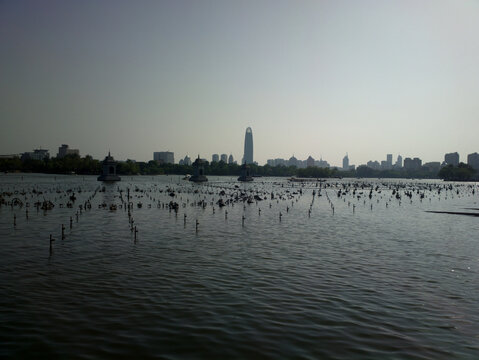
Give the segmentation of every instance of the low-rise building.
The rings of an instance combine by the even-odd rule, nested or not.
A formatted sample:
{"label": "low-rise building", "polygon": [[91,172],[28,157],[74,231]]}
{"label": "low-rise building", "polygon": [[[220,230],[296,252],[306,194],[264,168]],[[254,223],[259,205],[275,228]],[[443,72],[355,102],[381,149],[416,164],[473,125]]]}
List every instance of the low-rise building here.
{"label": "low-rise building", "polygon": [[27,152],[23,153],[21,157],[22,161],[29,160],[37,160],[42,161],[50,158],[50,155],[48,150],[40,149],[34,149],[33,152]]}

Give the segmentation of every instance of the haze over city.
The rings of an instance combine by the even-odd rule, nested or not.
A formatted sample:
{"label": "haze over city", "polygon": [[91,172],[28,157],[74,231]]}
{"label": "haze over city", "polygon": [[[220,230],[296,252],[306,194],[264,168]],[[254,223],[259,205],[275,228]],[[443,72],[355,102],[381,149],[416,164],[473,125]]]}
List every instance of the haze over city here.
{"label": "haze over city", "polygon": [[468,154],[477,151],[479,74],[479,1],[243,1],[239,2],[169,1],[101,1],[12,1],[0,3],[0,116],[2,127],[0,134],[0,154],[18,153],[37,148],[48,148],[52,154],[63,142],[99,159],[111,150],[117,159],[151,160],[154,151],[173,151],[177,160],[187,155],[209,158],[215,153],[231,153],[238,161],[243,156],[244,130],[250,125],[254,133],[254,160],[261,164],[272,158],[322,158],[338,166],[347,152],[352,163],[361,164],[373,159],[384,159],[387,154],[421,158],[425,161],[441,161],[445,153],[457,151],[464,160]]}

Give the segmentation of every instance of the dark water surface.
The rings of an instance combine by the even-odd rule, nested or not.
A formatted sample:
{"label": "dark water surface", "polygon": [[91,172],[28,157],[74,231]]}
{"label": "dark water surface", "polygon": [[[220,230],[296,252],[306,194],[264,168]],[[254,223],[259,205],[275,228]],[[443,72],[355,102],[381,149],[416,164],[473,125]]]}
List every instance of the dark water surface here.
{"label": "dark water surface", "polygon": [[[322,184],[320,197],[318,183],[292,184],[283,179],[261,178],[250,184],[238,184],[234,178],[212,177],[208,185],[194,185],[175,176],[129,177],[98,192],[101,185],[94,176],[0,175],[0,192],[4,203],[0,207],[0,358],[172,358],[442,359],[479,359],[479,217],[426,213],[430,210],[472,212],[479,207],[478,184],[454,184],[435,181],[392,180],[330,180]],[[242,193],[268,199],[250,203],[239,200],[222,208],[215,204],[221,198],[227,200]],[[136,239],[118,191],[126,202],[127,187],[132,197],[131,216],[138,231]],[[51,210],[37,210],[33,203],[51,200],[56,206]],[[171,200],[180,204],[177,213],[166,206]],[[91,209],[78,210],[91,196]],[[74,191],[76,200],[70,209],[66,204]],[[23,202],[23,206],[10,204],[15,197]],[[56,239],[50,253],[49,234]],[[65,226],[65,239],[61,237],[61,224]],[[111,203],[118,206],[116,210],[109,210]],[[204,199],[206,207],[197,204]],[[166,189],[174,190],[174,197]]]}

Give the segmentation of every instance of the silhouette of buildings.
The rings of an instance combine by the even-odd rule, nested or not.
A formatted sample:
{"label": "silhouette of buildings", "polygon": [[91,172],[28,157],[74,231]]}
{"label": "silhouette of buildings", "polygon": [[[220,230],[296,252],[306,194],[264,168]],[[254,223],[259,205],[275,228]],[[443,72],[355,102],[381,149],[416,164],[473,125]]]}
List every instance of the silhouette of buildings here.
{"label": "silhouette of buildings", "polygon": [[33,152],[26,152],[21,155],[21,159],[22,161],[29,160],[37,160],[42,161],[50,158],[50,155],[48,150],[40,149],[34,149]]}
{"label": "silhouette of buildings", "polygon": [[5,155],[0,155],[0,159],[10,159],[21,158],[22,154],[3,154]]}
{"label": "silhouette of buildings", "polygon": [[232,155],[230,153],[228,160],[228,164],[234,164],[234,159]]}
{"label": "silhouette of buildings", "polygon": [[381,164],[377,161],[373,161],[371,160],[367,162],[366,166],[372,169],[379,170],[380,170],[381,166]]}
{"label": "silhouette of buildings", "polygon": [[444,158],[444,162],[448,165],[458,166],[459,162],[459,154],[456,152],[452,153],[449,153],[445,154]]}
{"label": "silhouette of buildings", "polygon": [[395,164],[395,167],[398,168],[402,168],[403,164],[402,156],[400,155],[398,155],[397,160]]}
{"label": "silhouette of buildings", "polygon": [[439,162],[428,162],[424,164],[423,167],[424,168],[430,172],[433,173],[438,173],[441,167],[441,163]]}
{"label": "silhouette of buildings", "polygon": [[243,163],[248,164],[252,164],[253,162],[253,139],[252,130],[249,126],[246,130],[245,136],[244,147],[244,152]]}
{"label": "silhouette of buildings", "polygon": [[223,163],[227,163],[228,158],[227,154],[221,154],[220,161],[225,162]]}
{"label": "silhouette of buildings", "polygon": [[299,168],[304,168],[314,166],[314,167],[329,168],[330,164],[326,161],[321,158],[320,160],[316,160],[310,156],[305,160],[300,160],[294,157],[294,154],[289,160],[281,159],[283,158],[269,159],[267,160],[266,164],[273,167],[278,166],[295,166]]}
{"label": "silhouette of buildings", "polygon": [[479,170],[479,154],[476,152],[468,155],[467,160],[467,164],[469,165],[476,170]]}
{"label": "silhouette of buildings", "polygon": [[153,155],[153,160],[158,162],[160,164],[174,164],[174,153],[172,152],[166,151],[164,152],[154,152]]}
{"label": "silhouette of buildings", "polygon": [[57,158],[63,158],[68,155],[80,155],[80,153],[78,149],[70,149],[68,145],[67,144],[63,144],[59,147],[58,151]]}
{"label": "silhouette of buildings", "polygon": [[349,159],[348,154],[346,154],[343,159],[342,164],[342,168],[344,171],[348,171],[349,169]]}
{"label": "silhouette of buildings", "polygon": [[330,164],[326,161],[322,159],[322,158],[321,156],[320,160],[315,161],[315,165],[318,167],[323,168],[329,168],[330,166]]}
{"label": "silhouette of buildings", "polygon": [[409,158],[405,158],[404,161],[404,168],[407,170],[418,170],[421,168],[422,164],[422,160],[416,157],[416,158],[413,159]]}
{"label": "silhouette of buildings", "polygon": [[314,158],[311,157],[313,156],[309,156],[306,161],[306,166],[309,167],[313,167],[315,166],[315,162]]}
{"label": "silhouette of buildings", "polygon": [[391,169],[393,165],[392,162],[393,155],[391,154],[387,154],[386,165],[388,169]]}
{"label": "silhouette of buildings", "polygon": [[213,154],[212,157],[212,162],[219,162],[219,155],[217,154]]}
{"label": "silhouette of buildings", "polygon": [[294,166],[298,167],[299,163],[298,164],[298,159],[293,155],[288,161],[288,166]]}

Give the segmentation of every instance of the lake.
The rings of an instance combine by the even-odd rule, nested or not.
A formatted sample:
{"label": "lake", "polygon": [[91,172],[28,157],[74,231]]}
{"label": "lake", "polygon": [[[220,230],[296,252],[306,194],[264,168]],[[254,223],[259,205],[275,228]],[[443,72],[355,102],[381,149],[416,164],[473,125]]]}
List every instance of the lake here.
{"label": "lake", "polygon": [[379,179],[333,179],[296,183],[283,178],[257,178],[251,183],[238,183],[234,177],[210,177],[207,184],[197,185],[175,176],[129,176],[114,184],[102,184],[94,177],[31,174],[1,174],[0,179],[0,275],[0,357],[5,358],[63,358],[74,359],[127,358],[269,358],[346,359],[479,359],[479,217],[427,212],[438,211],[479,213],[478,183],[451,183],[433,180]]}

